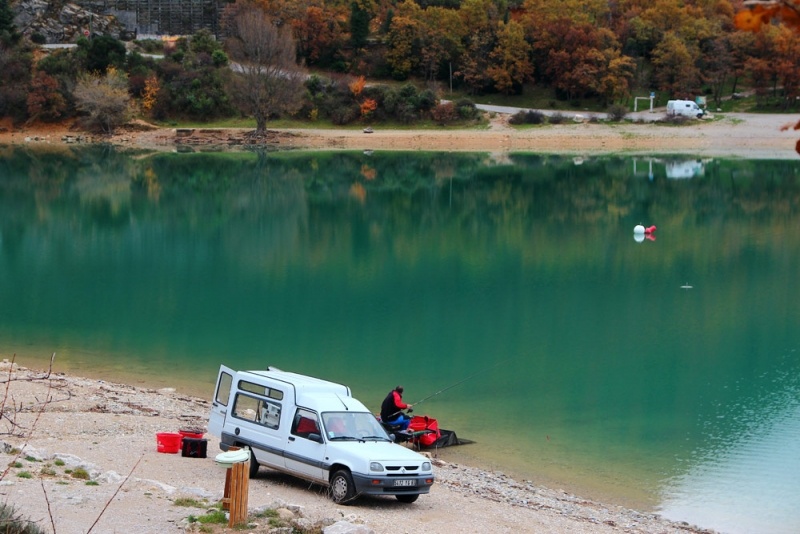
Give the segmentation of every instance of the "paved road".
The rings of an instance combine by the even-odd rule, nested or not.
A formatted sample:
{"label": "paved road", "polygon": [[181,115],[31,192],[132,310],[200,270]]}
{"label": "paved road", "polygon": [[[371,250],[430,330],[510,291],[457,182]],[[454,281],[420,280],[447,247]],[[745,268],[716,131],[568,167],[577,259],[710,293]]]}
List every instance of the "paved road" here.
{"label": "paved road", "polygon": [[[602,112],[549,110],[539,109],[538,111],[548,117],[558,113],[572,120],[578,117],[578,120],[587,119],[594,117],[600,120],[606,120],[609,114]],[[665,107],[660,108],[656,108],[652,111],[629,112],[626,116],[626,119],[635,120],[641,120],[645,122],[653,122],[662,119],[665,113]],[[484,111],[506,114],[514,114],[520,111],[530,110],[532,108],[523,108],[480,104],[476,104],[477,108]]]}

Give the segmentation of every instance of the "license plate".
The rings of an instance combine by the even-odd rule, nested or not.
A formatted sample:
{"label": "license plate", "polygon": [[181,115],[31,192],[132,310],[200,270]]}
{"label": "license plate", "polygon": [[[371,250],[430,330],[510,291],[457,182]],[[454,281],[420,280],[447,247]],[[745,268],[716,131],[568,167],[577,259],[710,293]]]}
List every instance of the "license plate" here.
{"label": "license plate", "polygon": [[395,480],[394,482],[394,486],[415,486],[416,484],[416,480],[412,479],[408,480],[403,479],[405,480]]}

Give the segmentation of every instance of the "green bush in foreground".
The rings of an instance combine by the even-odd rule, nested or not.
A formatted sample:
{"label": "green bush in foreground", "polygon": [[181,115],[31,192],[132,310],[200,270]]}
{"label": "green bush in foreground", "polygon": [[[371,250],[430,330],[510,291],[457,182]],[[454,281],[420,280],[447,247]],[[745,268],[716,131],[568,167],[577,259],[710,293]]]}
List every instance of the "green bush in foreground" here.
{"label": "green bush in foreground", "polygon": [[218,510],[214,510],[209,512],[205,515],[197,517],[197,522],[204,524],[215,523],[224,524],[228,523],[228,519],[224,511]]}
{"label": "green bush in foreground", "polygon": [[90,479],[90,475],[89,474],[85,469],[81,468],[76,468],[71,474],[73,478],[81,479],[86,480]]}
{"label": "green bush in foreground", "polygon": [[13,507],[7,504],[0,504],[0,531],[4,534],[46,534],[36,524],[28,520],[24,519],[15,511]]}

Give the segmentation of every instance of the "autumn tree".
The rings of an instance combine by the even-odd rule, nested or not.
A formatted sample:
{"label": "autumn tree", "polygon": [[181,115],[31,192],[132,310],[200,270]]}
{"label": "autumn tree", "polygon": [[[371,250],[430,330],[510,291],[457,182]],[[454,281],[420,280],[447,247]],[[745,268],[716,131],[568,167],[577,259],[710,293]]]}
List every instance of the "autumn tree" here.
{"label": "autumn tree", "polygon": [[78,109],[89,114],[86,120],[87,126],[91,129],[96,129],[108,134],[112,133],[115,129],[129,120],[131,116],[130,100],[127,75],[110,66],[104,74],[84,74],[79,77],[74,94]]}
{"label": "autumn tree", "polygon": [[327,7],[311,6],[306,11],[303,17],[292,21],[295,39],[298,43],[298,51],[308,65],[330,66],[341,46],[343,38],[341,27],[344,20],[342,14]]}
{"label": "autumn tree", "polygon": [[233,18],[233,24],[230,29],[231,35],[227,42],[231,56],[238,64],[234,78],[233,87],[234,98],[242,111],[253,116],[256,121],[256,132],[261,133],[266,132],[268,119],[280,113],[294,111],[299,109],[305,75],[296,64],[295,45],[291,37],[291,30],[286,26],[279,27],[266,15],[262,9],[254,5],[244,5]]}
{"label": "autumn tree", "polygon": [[530,45],[525,41],[523,27],[517,22],[511,20],[507,25],[500,21],[497,36],[497,45],[490,55],[492,65],[489,67],[488,74],[493,79],[496,91],[508,94],[521,93],[523,84],[527,81],[533,81],[533,67],[529,59]]}
{"label": "autumn tree", "polygon": [[12,48],[0,42],[0,80],[0,116],[12,116],[16,122],[23,122],[27,117],[27,92],[26,87],[31,75],[31,55],[17,48]]}
{"label": "autumn tree", "polygon": [[437,7],[428,7],[421,18],[422,28],[422,46],[420,62],[423,70],[423,74],[426,79],[435,80],[448,65],[458,61],[464,52],[463,40],[467,33],[461,19],[456,10]]}
{"label": "autumn tree", "polygon": [[797,100],[800,87],[800,67],[797,62],[800,57],[800,39],[798,35],[785,25],[781,25],[774,41],[775,54],[773,59],[777,82],[782,88],[784,100],[784,111]]}
{"label": "autumn tree", "polygon": [[696,61],[699,51],[694,47],[689,46],[675,34],[670,32],[666,34],[663,40],[653,52],[652,62],[655,67],[655,80],[659,88],[679,98],[688,97],[700,86],[701,79],[700,71],[696,65]]}
{"label": "autumn tree", "polygon": [[718,107],[721,103],[723,89],[729,79],[733,74],[733,56],[731,50],[731,44],[726,35],[722,35],[710,43],[702,57],[704,66],[704,77],[711,89],[712,98]]}
{"label": "autumn tree", "polygon": [[59,82],[54,78],[39,70],[28,85],[27,106],[29,121],[39,120],[55,120],[61,117],[67,111],[67,102],[59,91]]}
{"label": "autumn tree", "polygon": [[483,92],[494,85],[494,81],[489,74],[489,69],[491,65],[490,55],[495,48],[497,39],[496,32],[503,15],[500,9],[500,5],[490,0],[464,0],[459,11],[459,15],[466,30],[465,45],[465,52],[456,75],[462,79],[470,92],[474,94]]}
{"label": "autumn tree", "polygon": [[622,54],[619,49],[610,48],[603,51],[605,66],[596,89],[606,105],[613,102],[618,102],[627,99],[630,95],[630,88],[631,82],[635,74],[636,64],[633,58]]}
{"label": "autumn tree", "polygon": [[409,76],[414,68],[418,65],[420,57],[420,41],[419,37],[420,27],[416,20],[404,16],[395,16],[392,20],[392,24],[386,38],[386,46],[387,50],[385,56],[387,63],[391,69],[392,75],[395,79],[404,80]]}

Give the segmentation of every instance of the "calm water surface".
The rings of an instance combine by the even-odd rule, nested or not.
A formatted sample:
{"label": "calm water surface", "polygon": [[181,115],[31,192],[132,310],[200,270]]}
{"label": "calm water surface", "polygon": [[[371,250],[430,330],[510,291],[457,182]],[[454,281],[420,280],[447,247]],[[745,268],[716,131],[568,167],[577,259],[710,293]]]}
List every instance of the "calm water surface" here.
{"label": "calm water surface", "polygon": [[[102,148],[46,153],[7,148],[0,152],[0,354],[28,366],[43,366],[54,350],[58,370],[155,386],[173,385],[210,398],[218,365],[257,370],[270,365],[350,384],[356,396],[376,411],[385,393],[400,382],[412,403],[482,371],[477,376],[422,403],[417,409],[478,444],[446,451],[451,459],[490,466],[590,497],[658,511],[669,517],[730,533],[797,533],[800,529],[800,286],[800,162],[608,157],[586,159],[533,155],[362,153],[123,154]],[[637,223],[658,225],[654,240],[635,241],[632,230]]]}

